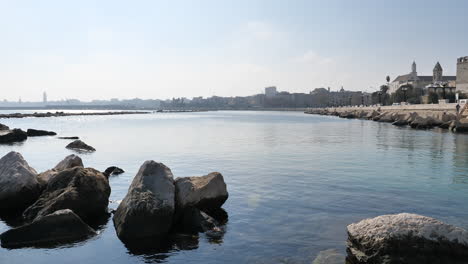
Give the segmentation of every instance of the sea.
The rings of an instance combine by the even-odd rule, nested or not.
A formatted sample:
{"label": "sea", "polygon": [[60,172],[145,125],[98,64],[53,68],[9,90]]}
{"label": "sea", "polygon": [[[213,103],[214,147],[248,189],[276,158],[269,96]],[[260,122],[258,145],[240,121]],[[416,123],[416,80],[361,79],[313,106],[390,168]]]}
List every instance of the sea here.
{"label": "sea", "polygon": [[[223,174],[230,196],[223,207],[228,215],[224,236],[215,240],[204,234],[182,237],[163,249],[150,249],[140,250],[128,247],[117,238],[111,217],[98,228],[98,235],[82,242],[43,248],[0,249],[0,263],[195,263],[312,263],[320,251],[331,250],[346,255],[347,225],[369,217],[405,212],[425,215],[468,229],[468,134],[453,134],[443,129],[418,130],[365,120],[354,120],[292,112],[258,111],[213,111],[192,113],[156,113],[133,115],[56,117],[42,118],[0,119],[0,123],[16,128],[26,129],[31,128],[55,131],[60,136],[76,136],[97,149],[94,153],[76,153],[64,147],[71,141],[52,136],[28,138],[25,142],[9,145],[0,145],[0,157],[11,151],[20,152],[31,166],[39,172],[52,168],[67,155],[76,154],[82,158],[85,166],[103,171],[110,166],[117,166],[125,170],[124,174],[110,177],[111,194],[109,208],[114,210],[124,197],[133,178],[144,161],[151,160],[164,163],[172,170],[174,177],[201,176],[216,171]],[[12,228],[15,224],[2,218],[0,222],[0,233]]]}

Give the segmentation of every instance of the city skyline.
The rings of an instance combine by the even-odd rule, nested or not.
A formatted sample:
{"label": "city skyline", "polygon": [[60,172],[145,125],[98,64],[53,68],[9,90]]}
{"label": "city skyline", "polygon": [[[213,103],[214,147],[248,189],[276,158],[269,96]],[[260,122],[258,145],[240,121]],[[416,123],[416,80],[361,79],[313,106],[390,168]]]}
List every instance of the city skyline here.
{"label": "city skyline", "polygon": [[331,87],[334,91],[343,86],[348,90],[372,92],[385,82],[385,76],[390,75],[392,79],[406,70],[408,65],[414,60],[418,63],[418,73],[429,75],[437,60],[443,65],[445,75],[456,75],[456,58],[468,54],[464,44],[468,39],[463,33],[464,3],[449,0],[442,5],[435,1],[391,1],[366,1],[357,4],[346,1],[296,1],[288,3],[277,1],[196,2],[186,1],[157,2],[141,1],[132,5],[117,1],[96,3],[85,1],[74,4],[57,1],[23,2],[0,1],[0,21],[9,27],[0,28],[0,33],[7,41],[0,43],[0,75],[1,99],[12,101],[40,101],[42,93],[46,90],[50,101],[71,98],[83,100],[119,98],[166,99],[176,97],[245,96],[262,93],[264,87],[275,85],[280,90],[307,93],[318,87]]}

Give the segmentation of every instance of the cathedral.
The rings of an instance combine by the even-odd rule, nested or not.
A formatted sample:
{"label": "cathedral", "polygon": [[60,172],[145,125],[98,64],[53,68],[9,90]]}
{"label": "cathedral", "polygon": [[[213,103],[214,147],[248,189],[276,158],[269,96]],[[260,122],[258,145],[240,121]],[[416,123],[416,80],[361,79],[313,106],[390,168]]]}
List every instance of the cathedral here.
{"label": "cathedral", "polygon": [[437,62],[433,70],[433,76],[418,76],[417,71],[416,64],[417,63],[413,62],[410,73],[408,74],[398,76],[394,81],[389,84],[389,88],[388,92],[391,94],[396,92],[399,88],[406,85],[410,85],[415,88],[422,88],[424,95],[433,90],[437,90],[437,88],[443,88],[455,87],[456,76],[443,76],[443,70],[439,62]]}

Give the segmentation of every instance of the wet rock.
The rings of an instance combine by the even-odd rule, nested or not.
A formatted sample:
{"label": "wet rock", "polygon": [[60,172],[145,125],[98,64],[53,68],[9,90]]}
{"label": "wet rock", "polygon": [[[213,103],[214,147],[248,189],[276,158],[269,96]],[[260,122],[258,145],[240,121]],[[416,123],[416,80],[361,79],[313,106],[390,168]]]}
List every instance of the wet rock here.
{"label": "wet rock", "polygon": [[374,110],[370,112],[366,115],[366,119],[372,119],[380,115],[380,113],[375,110]]}
{"label": "wet rock", "polygon": [[396,113],[385,112],[380,115],[376,121],[380,122],[391,123],[395,121],[396,119]]}
{"label": "wet rock", "polygon": [[152,161],[146,161],[140,168],[138,172],[134,178],[126,196],[119,205],[114,215],[113,220],[118,237],[122,240],[137,240],[141,238],[152,237],[160,237],[166,235],[172,227],[173,218],[175,207],[175,199],[174,195],[175,191],[173,176],[171,170],[163,164]]}
{"label": "wet rock", "polygon": [[451,125],[451,130],[455,132],[468,132],[468,119],[464,119],[466,118],[453,122]]}
{"label": "wet rock", "polygon": [[450,121],[444,123],[438,126],[441,128],[444,129],[449,129],[455,125],[456,121],[454,120]]}
{"label": "wet rock", "polygon": [[53,136],[58,135],[55,132],[42,130],[30,129],[28,129],[27,132],[27,136],[31,137],[40,136]]}
{"label": "wet rock", "polygon": [[46,246],[51,244],[75,242],[96,235],[96,232],[79,218],[72,210],[66,209],[62,210],[59,210],[38,219],[30,223],[20,227],[8,230],[0,235],[0,238],[2,247],[13,248],[33,246]]}
{"label": "wet rock", "polygon": [[77,150],[80,151],[84,151],[93,152],[97,150],[91,146],[87,145],[87,144],[80,140],[75,140],[66,146],[66,148],[71,149]]}
{"label": "wet rock", "polygon": [[71,209],[85,221],[101,216],[107,213],[107,208],[109,201],[109,197],[111,190],[107,178],[100,172],[91,168],[73,167],[75,168],[68,169],[61,171],[51,178],[49,180],[45,189],[37,201],[24,211],[23,216],[26,220],[31,221],[49,214],[57,210],[64,209]]}
{"label": "wet rock", "polygon": [[199,177],[189,177],[177,178],[175,183],[176,191],[176,202],[178,209],[182,210],[189,207],[195,207],[201,210],[208,212],[213,209],[220,208],[228,198],[227,186],[221,173],[217,172],[213,172],[207,175]]}
{"label": "wet rock", "polygon": [[0,130],[0,143],[8,143],[19,142],[23,141],[27,139],[27,133],[20,129],[14,129],[12,130]]}
{"label": "wet rock", "polygon": [[117,175],[121,174],[125,172],[124,170],[120,168],[115,166],[110,166],[112,167],[108,167],[103,173],[104,175],[108,177],[112,175]]}
{"label": "wet rock", "polygon": [[29,166],[20,153],[15,152],[11,152],[0,159],[0,210],[22,210],[36,201],[40,193],[40,186],[36,177],[37,173],[34,169]]}
{"label": "wet rock", "polygon": [[408,125],[408,121],[407,121],[404,119],[399,119],[392,123],[392,125],[399,126],[404,126]]}
{"label": "wet rock", "polygon": [[434,119],[430,117],[425,117],[417,116],[414,120],[414,121],[410,123],[410,125],[412,128],[419,129],[429,129],[434,127],[435,125],[436,127],[436,123]]}
{"label": "wet rock", "polygon": [[57,164],[54,168],[41,173],[38,175],[38,179],[42,187],[45,188],[45,187],[50,179],[52,177],[59,173],[61,171],[75,167],[84,167],[82,160],[79,156],[73,154],[68,156],[63,160]]}
{"label": "wet rock", "polygon": [[414,214],[403,213],[394,215],[385,215],[370,219],[366,219],[348,226],[348,237],[347,260],[349,264],[380,263],[386,264],[391,263],[404,263],[408,264],[417,263],[465,263],[468,256],[468,232],[461,228],[446,224],[442,222],[432,218]]}
{"label": "wet rock", "polygon": [[9,130],[11,129],[7,126],[3,124],[0,124],[0,131],[5,130]]}
{"label": "wet rock", "polygon": [[327,249],[329,250],[320,251],[319,253],[312,263],[313,264],[344,264],[346,256],[340,253],[335,249]]}

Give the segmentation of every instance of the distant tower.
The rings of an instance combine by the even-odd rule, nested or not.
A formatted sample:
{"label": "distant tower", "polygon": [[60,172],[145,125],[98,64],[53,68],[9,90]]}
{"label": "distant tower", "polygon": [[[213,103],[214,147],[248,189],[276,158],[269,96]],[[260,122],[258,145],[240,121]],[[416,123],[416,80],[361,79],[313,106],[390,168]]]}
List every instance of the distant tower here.
{"label": "distant tower", "polygon": [[47,93],[45,92],[43,92],[43,104],[47,104]]}
{"label": "distant tower", "polygon": [[412,68],[411,75],[414,77],[418,76],[417,75],[417,67],[415,61],[414,60],[412,64]]}
{"label": "distant tower", "polygon": [[443,70],[439,62],[437,62],[433,70],[433,82],[438,82],[442,81],[443,71]]}

